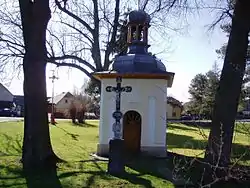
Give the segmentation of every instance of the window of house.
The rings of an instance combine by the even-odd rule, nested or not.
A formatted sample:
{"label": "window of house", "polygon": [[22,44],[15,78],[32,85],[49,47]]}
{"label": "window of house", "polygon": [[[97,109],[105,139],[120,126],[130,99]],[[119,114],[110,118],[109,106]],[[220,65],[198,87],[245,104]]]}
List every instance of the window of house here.
{"label": "window of house", "polygon": [[68,101],[69,100],[65,99],[65,103],[68,103]]}
{"label": "window of house", "polygon": [[176,117],[176,112],[173,112],[172,115],[172,117]]}

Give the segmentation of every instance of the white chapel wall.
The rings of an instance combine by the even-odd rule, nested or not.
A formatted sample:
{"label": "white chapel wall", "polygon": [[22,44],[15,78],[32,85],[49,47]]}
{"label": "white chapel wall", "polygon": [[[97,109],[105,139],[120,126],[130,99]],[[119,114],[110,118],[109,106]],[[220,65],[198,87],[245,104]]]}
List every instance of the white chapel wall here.
{"label": "white chapel wall", "polygon": [[[134,110],[140,113],[142,118],[141,141],[141,146],[150,146],[165,145],[166,133],[166,107],[165,103],[166,89],[166,80],[153,79],[149,80],[143,79],[122,79],[122,86],[132,86],[132,93],[122,93],[121,100],[121,110],[124,115],[128,110]],[[112,126],[114,120],[112,116],[112,112],[115,111],[115,93],[113,92],[109,93],[104,89],[108,86],[116,86],[116,82],[115,79],[103,79],[102,82],[102,92],[106,92],[102,96],[101,113],[101,117],[103,118],[100,122],[100,131],[101,135],[99,137],[100,144],[108,144],[109,140],[113,137]]]}

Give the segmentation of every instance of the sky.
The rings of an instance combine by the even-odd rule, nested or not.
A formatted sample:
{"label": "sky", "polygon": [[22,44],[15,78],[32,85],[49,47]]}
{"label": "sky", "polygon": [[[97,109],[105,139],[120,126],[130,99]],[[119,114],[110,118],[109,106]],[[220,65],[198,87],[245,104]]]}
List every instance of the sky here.
{"label": "sky", "polygon": [[[168,88],[168,94],[183,102],[187,102],[189,99],[188,89],[190,82],[195,75],[199,73],[204,73],[211,69],[214,62],[217,61],[222,67],[222,60],[219,60],[215,50],[220,48],[227,40],[225,34],[217,27],[212,31],[208,31],[207,24],[210,24],[214,21],[215,15],[205,11],[200,13],[200,15],[191,15],[187,17],[187,21],[188,25],[186,34],[175,34],[171,36],[170,50],[167,52],[159,54],[159,57],[163,62],[169,72],[174,72],[175,75],[172,88]],[[73,91],[74,88],[80,88],[84,83],[87,77],[79,70],[71,69],[65,67],[57,69],[51,65],[47,65],[47,95],[51,97],[52,89],[52,83],[49,78],[52,74],[51,70],[55,69],[56,75],[59,79],[55,81],[55,94],[59,94],[62,92]],[[5,86],[15,95],[22,95],[23,93],[22,76],[18,79],[16,76],[11,83]],[[161,51],[160,47],[156,45],[152,45],[149,50],[154,52]],[[166,43],[170,41],[165,41]]]}

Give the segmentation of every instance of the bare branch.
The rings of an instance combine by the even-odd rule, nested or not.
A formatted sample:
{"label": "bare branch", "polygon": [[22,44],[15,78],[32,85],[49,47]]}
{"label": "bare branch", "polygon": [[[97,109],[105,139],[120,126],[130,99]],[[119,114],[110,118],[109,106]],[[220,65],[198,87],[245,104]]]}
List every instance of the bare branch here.
{"label": "bare branch", "polygon": [[21,44],[16,43],[18,42],[13,42],[9,40],[5,39],[4,40],[1,36],[0,41],[1,42],[6,42],[7,44],[11,44],[15,46],[17,46],[23,48],[25,47]]}
{"label": "bare branch", "polygon": [[147,5],[149,1],[150,0],[145,0],[141,9],[144,10],[145,10]]}
{"label": "bare branch", "polygon": [[116,38],[119,24],[119,10],[120,0],[116,0],[115,13],[113,24],[113,30],[110,41],[109,41],[105,52],[104,65],[105,68],[103,69],[108,69],[108,68],[110,64],[110,62],[109,57],[112,51],[113,47],[115,43]]}
{"label": "bare branch", "polygon": [[79,17],[73,13],[68,10],[67,10],[65,6],[63,8],[61,4],[58,0],[55,0],[56,4],[61,11],[62,11],[66,14],[74,19],[80,23],[85,27],[86,27],[89,32],[93,35],[94,31],[94,29],[90,27],[90,25]]}
{"label": "bare branch", "polygon": [[93,40],[85,33],[84,33],[79,29],[63,21],[59,22],[75,30],[86,38],[87,38],[90,43],[93,44]]}
{"label": "bare branch", "polygon": [[84,73],[90,78],[92,77],[91,72],[90,74],[87,70],[80,66],[76,64],[62,62],[58,63],[59,62],[49,60],[49,62],[58,66],[59,67],[70,67],[75,68],[83,72]]}
{"label": "bare branch", "polygon": [[56,61],[60,60],[64,60],[69,59],[76,60],[80,63],[86,66],[92,70],[92,71],[96,71],[96,68],[92,65],[86,61],[76,56],[72,55],[62,55],[64,56],[56,57],[50,57],[48,58],[49,62],[54,63]]}

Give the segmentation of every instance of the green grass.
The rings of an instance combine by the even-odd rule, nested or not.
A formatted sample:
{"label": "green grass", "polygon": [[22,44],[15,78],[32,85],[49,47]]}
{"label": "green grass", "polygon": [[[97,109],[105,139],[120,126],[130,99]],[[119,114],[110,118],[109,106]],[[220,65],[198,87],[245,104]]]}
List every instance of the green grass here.
{"label": "green grass", "polygon": [[[167,141],[168,149],[169,151],[180,154],[185,156],[196,157],[204,157],[205,147],[206,147],[209,133],[209,128],[203,128],[195,126],[189,126],[181,124],[170,124],[168,127]],[[250,135],[250,123],[236,123],[235,130],[233,139],[232,154],[232,162],[237,162],[242,165],[246,165],[250,166],[250,153],[249,149],[250,139],[249,135]]]}
{"label": "green grass", "polygon": [[[66,162],[59,165],[56,173],[47,174],[43,176],[25,177],[22,173],[21,165],[19,161],[21,157],[21,153],[23,129],[23,122],[8,122],[0,123],[0,187],[12,187],[23,188],[27,187],[44,188],[65,187],[63,188],[74,187],[161,187],[176,187],[171,181],[174,157],[170,156],[166,159],[160,159],[144,158],[136,159],[127,164],[126,169],[127,174],[120,177],[115,177],[111,176],[106,173],[107,166],[107,162],[94,160],[89,154],[96,152],[96,145],[98,141],[98,121],[87,121],[87,124],[82,126],[74,126],[69,122],[61,122],[56,126],[50,126],[51,137],[53,148],[56,154]],[[191,157],[195,156],[202,157],[207,138],[206,137],[209,133],[209,129],[202,129],[192,126],[188,126],[181,124],[170,124],[168,127],[167,140],[168,150],[175,153]],[[237,125],[235,133],[233,149],[233,157],[235,160],[247,150],[249,145],[248,129],[248,125]],[[250,165],[250,156],[248,152],[240,159],[240,164]]]}
{"label": "green grass", "polygon": [[[59,122],[58,126],[50,126],[52,144],[55,152],[57,155],[67,162],[59,164],[59,167],[57,171],[57,176],[53,175],[49,175],[44,177],[34,177],[31,181],[22,175],[20,160],[21,156],[21,147],[23,131],[23,122],[12,122],[0,123],[0,187],[39,187],[43,188],[66,187],[118,187],[173,187],[172,183],[160,177],[162,175],[157,166],[151,166],[150,170],[141,168],[146,165],[138,163],[125,168],[128,174],[120,178],[111,176],[106,173],[107,166],[107,162],[95,161],[89,154],[96,152],[96,145],[98,141],[98,121],[88,121],[86,126],[72,126],[72,124],[68,122]],[[161,163],[165,164],[163,168],[167,169],[167,163],[163,161],[157,161],[153,164]]]}

